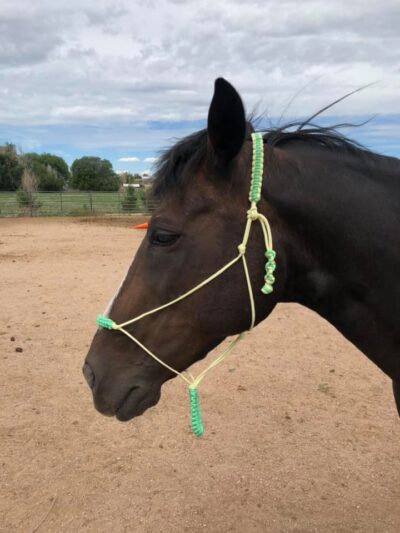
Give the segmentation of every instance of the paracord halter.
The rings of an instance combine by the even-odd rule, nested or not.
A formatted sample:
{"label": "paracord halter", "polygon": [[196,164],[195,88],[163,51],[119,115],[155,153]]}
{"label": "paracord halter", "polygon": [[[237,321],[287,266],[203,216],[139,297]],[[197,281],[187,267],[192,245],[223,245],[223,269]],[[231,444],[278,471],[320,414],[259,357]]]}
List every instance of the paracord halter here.
{"label": "paracord halter", "polygon": [[232,260],[212,275],[187,292],[173,300],[159,307],[144,313],[130,320],[117,325],[111,318],[99,315],[95,323],[101,328],[121,331],[149,355],[166,368],[182,378],[189,386],[189,393],[192,430],[196,437],[200,437],[204,431],[198,393],[198,386],[208,371],[223,361],[247,332],[242,332],[234,338],[220,356],[215,359],[212,363],[195,378],[188,372],[182,373],[176,370],[160,359],[125,329],[125,327],[145,317],[162,310],[186,298],[218,277],[241,259],[243,267],[249,295],[251,311],[251,322],[248,332],[254,327],[256,316],[253,292],[246,259],[246,247],[250,234],[252,222],[258,220],[263,232],[266,249],[265,253],[266,259],[264,284],[260,291],[267,295],[273,291],[276,252],[273,249],[272,236],[270,226],[266,217],[258,212],[257,205],[261,196],[264,162],[263,133],[252,133],[253,152],[252,163],[252,174],[249,198],[251,205],[247,213],[247,221],[242,242],[238,247],[239,254]]}

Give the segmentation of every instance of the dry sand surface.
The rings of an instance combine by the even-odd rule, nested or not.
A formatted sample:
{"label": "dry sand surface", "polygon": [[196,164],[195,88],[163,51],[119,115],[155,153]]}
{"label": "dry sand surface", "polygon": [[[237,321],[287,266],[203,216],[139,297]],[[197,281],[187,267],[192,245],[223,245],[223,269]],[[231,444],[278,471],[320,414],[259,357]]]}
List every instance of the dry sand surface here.
{"label": "dry sand surface", "polygon": [[228,361],[210,374],[200,388],[206,428],[204,438],[197,440],[189,432],[187,393],[180,379],[171,381],[164,387],[161,402],[141,417],[125,424],[100,416],[93,408],[89,391],[80,373],[83,360],[94,330],[94,320],[115,291],[144,233],[123,227],[59,219],[1,219],[0,224],[0,436],[0,530],[6,532],[35,532],[65,532],[322,532],[400,532],[400,422],[395,411],[389,380],[325,321],[298,305],[282,305],[240,345]]}

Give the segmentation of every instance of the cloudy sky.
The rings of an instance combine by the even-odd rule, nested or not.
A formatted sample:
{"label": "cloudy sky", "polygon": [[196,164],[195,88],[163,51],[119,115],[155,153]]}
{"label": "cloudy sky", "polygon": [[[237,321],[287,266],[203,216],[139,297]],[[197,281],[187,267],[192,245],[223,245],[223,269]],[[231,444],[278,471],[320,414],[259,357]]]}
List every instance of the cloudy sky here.
{"label": "cloudy sky", "polygon": [[150,168],[158,151],[176,138],[204,126],[215,77],[224,76],[240,91],[248,111],[256,110],[265,115],[265,124],[306,116],[349,91],[370,83],[375,84],[338,105],[324,116],[323,124],[345,119],[358,122],[377,115],[368,125],[348,133],[369,147],[383,153],[400,156],[400,0],[369,1],[364,0],[182,0],[0,0],[0,144],[6,141],[14,142],[23,151],[49,151],[64,156],[69,163],[84,154],[110,158],[116,170],[142,171]]}

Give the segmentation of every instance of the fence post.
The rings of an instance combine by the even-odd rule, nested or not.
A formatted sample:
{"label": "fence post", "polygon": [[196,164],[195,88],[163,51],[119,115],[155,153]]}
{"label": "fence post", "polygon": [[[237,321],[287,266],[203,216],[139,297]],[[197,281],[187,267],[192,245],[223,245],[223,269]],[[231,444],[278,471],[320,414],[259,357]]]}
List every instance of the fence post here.
{"label": "fence post", "polygon": [[92,191],[90,191],[89,194],[90,210],[92,214],[93,212],[93,206]]}
{"label": "fence post", "polygon": [[29,196],[30,202],[29,200],[30,208],[30,215],[32,218],[33,214],[33,201],[34,203],[33,193],[31,192],[29,192]]}
{"label": "fence post", "polygon": [[62,195],[62,191],[60,191],[60,212],[62,215],[63,211],[63,204]]}

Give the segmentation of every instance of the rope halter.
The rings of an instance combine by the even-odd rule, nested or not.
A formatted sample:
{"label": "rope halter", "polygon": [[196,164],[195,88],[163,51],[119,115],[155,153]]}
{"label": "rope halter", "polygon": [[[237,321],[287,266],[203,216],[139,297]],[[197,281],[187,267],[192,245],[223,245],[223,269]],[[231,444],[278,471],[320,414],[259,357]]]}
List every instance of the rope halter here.
{"label": "rope halter", "polygon": [[257,206],[261,196],[264,162],[263,136],[260,132],[251,134],[253,148],[251,185],[249,195],[250,207],[247,213],[247,220],[242,241],[238,247],[238,255],[209,277],[190,290],[169,302],[125,322],[117,324],[109,317],[98,315],[96,322],[100,328],[120,331],[132,340],[139,347],[160,364],[173,373],[181,377],[188,384],[189,392],[192,431],[196,437],[200,437],[204,431],[198,393],[198,386],[208,372],[224,360],[245,335],[246,331],[240,333],[232,340],[224,351],[204,370],[196,378],[187,372],[179,372],[158,357],[129,332],[125,328],[147,316],[151,315],[177,303],[191,295],[221,275],[238,261],[242,261],[249,296],[251,311],[251,320],[248,332],[254,327],[256,316],[253,291],[246,259],[246,248],[253,222],[258,221],[262,228],[265,244],[265,255],[266,259],[264,284],[261,290],[263,294],[267,295],[273,292],[274,277],[276,252],[273,250],[272,235],[269,223],[266,217],[258,211]]}

